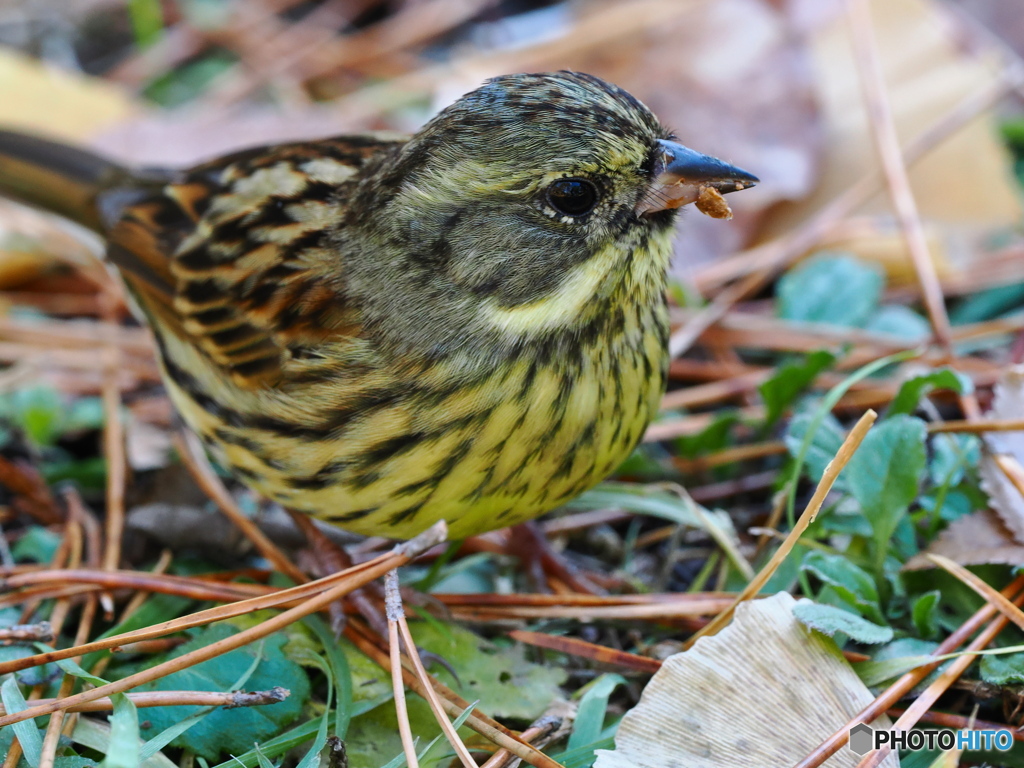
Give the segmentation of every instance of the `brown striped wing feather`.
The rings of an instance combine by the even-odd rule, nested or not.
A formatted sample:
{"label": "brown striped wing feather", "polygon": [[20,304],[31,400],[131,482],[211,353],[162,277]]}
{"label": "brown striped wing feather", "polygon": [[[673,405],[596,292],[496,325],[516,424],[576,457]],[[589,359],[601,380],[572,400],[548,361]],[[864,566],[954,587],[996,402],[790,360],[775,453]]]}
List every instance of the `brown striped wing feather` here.
{"label": "brown striped wing feather", "polygon": [[192,342],[238,385],[249,389],[280,381],[293,349],[327,339],[359,335],[359,313],[343,301],[344,262],[330,238],[341,222],[360,168],[375,155],[396,145],[393,141],[376,141],[359,138],[299,143],[239,153],[173,176],[165,187],[127,206],[109,234],[111,260],[118,265],[143,309],[160,321],[158,325]]}

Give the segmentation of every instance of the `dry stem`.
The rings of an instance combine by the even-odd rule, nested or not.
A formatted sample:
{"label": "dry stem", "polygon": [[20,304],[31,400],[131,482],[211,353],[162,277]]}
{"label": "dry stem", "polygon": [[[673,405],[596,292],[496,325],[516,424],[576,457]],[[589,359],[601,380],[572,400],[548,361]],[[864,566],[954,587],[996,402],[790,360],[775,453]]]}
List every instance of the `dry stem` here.
{"label": "dry stem", "polygon": [[833,459],[826,468],[811,499],[789,534],[757,576],[749,582],[728,608],[720,613],[714,620],[692,636],[684,646],[690,648],[700,637],[714,635],[730,621],[738,605],[756,595],[781,564],[814,519],[838,476],[858,448],[877,417],[876,412],[868,410],[860,419],[847,436]]}

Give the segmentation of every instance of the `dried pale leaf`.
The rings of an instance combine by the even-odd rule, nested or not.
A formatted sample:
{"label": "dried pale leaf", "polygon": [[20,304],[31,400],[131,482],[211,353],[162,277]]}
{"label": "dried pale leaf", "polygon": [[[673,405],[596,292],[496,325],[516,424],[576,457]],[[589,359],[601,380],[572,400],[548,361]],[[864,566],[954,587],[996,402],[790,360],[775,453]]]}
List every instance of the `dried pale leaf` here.
{"label": "dried pale leaf", "polygon": [[955,520],[922,552],[910,559],[903,568],[909,570],[936,568],[935,564],[926,557],[930,554],[939,554],[962,565],[999,564],[1018,565],[1024,561],[1024,547],[1015,540],[1011,532],[996,513],[991,510],[982,510]]}
{"label": "dried pale leaf", "polygon": [[54,137],[82,143],[86,142],[99,131],[120,121],[139,110],[125,93],[101,80],[73,74],[41,63],[7,49],[0,49],[0,93],[4,94],[0,102],[0,125],[30,132],[40,132]]}
{"label": "dried pale leaf", "polygon": [[[987,450],[979,465],[982,489],[988,494],[991,506],[999,515],[1017,542],[1024,543],[1024,497],[994,460],[992,454],[1003,454],[1013,457],[1019,464],[1024,465],[1024,432],[1001,432],[987,435],[985,439]],[[994,389],[993,405],[986,417],[993,419],[1019,419],[1024,413],[1024,367],[1019,366],[1008,369]]]}
{"label": "dried pale leaf", "polygon": [[172,446],[171,436],[167,430],[141,420],[133,419],[127,423],[125,430],[126,454],[131,468],[136,471],[150,470],[165,467],[169,462]]}
{"label": "dried pale leaf", "polygon": [[[741,605],[732,624],[716,636],[698,640],[691,650],[670,657],[648,685],[638,705],[625,716],[617,734],[615,751],[599,751],[595,768],[674,768],[737,767],[788,768],[805,756],[874,699],[831,640],[804,627],[791,613],[797,602],[785,592],[771,597]],[[829,766],[856,766],[860,757],[843,748],[825,764]],[[882,765],[899,766],[897,757],[890,755]],[[886,717],[874,722],[879,728],[891,725]]]}

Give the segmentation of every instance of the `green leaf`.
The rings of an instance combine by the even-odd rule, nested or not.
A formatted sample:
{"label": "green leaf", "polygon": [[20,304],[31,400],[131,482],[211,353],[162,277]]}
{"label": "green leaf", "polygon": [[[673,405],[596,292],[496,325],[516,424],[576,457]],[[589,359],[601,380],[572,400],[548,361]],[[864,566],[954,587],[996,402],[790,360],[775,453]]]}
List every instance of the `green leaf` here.
{"label": "green leaf", "polygon": [[919,636],[924,639],[931,639],[937,636],[939,630],[938,621],[938,607],[942,594],[936,589],[925,593],[914,601],[911,611],[912,620]]}
{"label": "green leaf", "polygon": [[[101,721],[97,718],[79,718],[71,735],[71,740],[75,743],[104,755],[110,751],[111,728],[109,724]],[[151,756],[141,764],[141,768],[175,768],[176,764],[170,760],[163,754],[158,752]],[[90,760],[84,768],[97,768],[96,760]],[[54,768],[60,768],[59,764]]]}
{"label": "green leaf", "polygon": [[[265,756],[272,757],[282,756],[317,736],[325,716],[318,716],[260,744],[260,750]],[[242,754],[234,755],[228,760],[218,764],[213,768],[256,768],[258,761],[257,753],[254,749]],[[375,710],[390,699],[390,695],[386,697],[359,701],[354,707],[352,715],[356,717]],[[352,763],[353,768],[359,768],[358,761]],[[393,711],[393,707],[382,707]],[[371,767],[376,768],[378,762]],[[204,763],[203,758],[197,758]]]}
{"label": "green leaf", "polygon": [[980,665],[981,678],[986,682],[997,685],[1018,685],[1024,682],[1024,654],[1016,653],[1004,655],[986,655],[982,657]]}
{"label": "green leaf", "polygon": [[78,397],[72,404],[67,415],[65,427],[65,432],[76,432],[101,429],[105,422],[105,413],[101,398],[95,397]]}
{"label": "green leaf", "polygon": [[609,736],[570,751],[568,750],[557,755],[557,760],[565,768],[590,768],[595,761],[597,750],[609,750],[614,748],[614,736]]}
{"label": "green leaf", "polygon": [[144,743],[140,752],[141,759],[145,761],[151,758],[176,738],[201,721],[215,709],[210,707],[188,718],[183,719],[161,732]]}
{"label": "green leaf", "polygon": [[51,561],[61,541],[61,535],[41,526],[31,526],[25,532],[14,544],[11,549],[12,554],[17,562],[24,562],[47,563]]}
{"label": "green leaf", "polygon": [[1017,153],[1024,154],[1024,118],[1016,117],[1018,118],[1012,118],[1002,123],[1000,129],[1005,140]]}
{"label": "green leaf", "polygon": [[[275,768],[272,762],[264,754],[258,744],[254,749],[259,768]],[[321,720],[325,723],[326,718]]]}
{"label": "green leaf", "polygon": [[237,58],[224,49],[214,49],[200,57],[168,71],[148,84],[143,92],[146,97],[164,107],[172,107],[179,106],[197,97],[217,78],[237,62]]}
{"label": "green leaf", "polygon": [[801,600],[793,609],[794,616],[806,626],[831,637],[840,631],[856,642],[871,645],[885,643],[892,639],[894,634],[892,628],[876,624],[854,614],[833,606],[817,604],[807,600]]}
{"label": "green leaf", "polygon": [[981,454],[979,437],[972,435],[941,434],[934,436],[931,442],[932,453],[929,465],[929,477],[934,484],[954,486],[962,482],[966,469],[977,467]]}
{"label": "green leaf", "polygon": [[[972,513],[975,508],[968,496],[961,492],[956,490],[947,492],[941,500],[941,506],[939,510],[939,518],[944,521],[950,522]],[[919,497],[918,503],[923,510],[934,513],[939,500],[938,495],[926,494]]]}
{"label": "green leaf", "polygon": [[56,460],[47,460],[40,469],[44,479],[50,486],[65,481],[70,481],[82,489],[90,491],[99,491],[104,488],[106,473],[106,459],[102,456],[71,460],[60,459]]}
{"label": "green leaf", "polygon": [[495,717],[531,720],[539,716],[560,692],[560,686],[566,678],[566,671],[527,661],[525,647],[518,643],[506,646],[496,645],[457,625],[414,621],[410,625],[416,645],[443,658],[458,672],[459,680],[453,679],[446,670],[435,669],[436,675],[468,700],[480,700],[482,709]]}
{"label": "green leaf", "polygon": [[145,48],[154,43],[160,38],[163,27],[163,13],[160,0],[128,0],[128,10],[137,46]]}
{"label": "green leaf", "polygon": [[[819,482],[826,467],[836,454],[845,438],[845,433],[839,421],[832,414],[827,414],[812,437],[803,461],[808,478],[813,482]],[[794,459],[798,459],[808,432],[816,418],[812,412],[801,412],[794,416],[788,424],[784,439],[788,451]],[[841,474],[834,486],[841,491],[845,486],[845,477]]]}
{"label": "green leaf", "polygon": [[767,408],[766,423],[772,425],[821,372],[832,366],[836,359],[835,354],[820,350],[807,355],[803,361],[798,363],[790,363],[782,367],[769,379],[760,385],[759,390]]}
{"label": "green leaf", "polygon": [[[791,527],[796,521],[795,508],[796,494],[799,476],[811,448],[812,442],[818,431],[844,394],[856,383],[894,363],[909,359],[917,354],[915,351],[904,351],[876,359],[853,372],[828,391],[819,403],[813,407],[813,414],[805,429],[805,435],[794,457],[794,467],[791,478],[786,479],[786,520]],[[841,488],[838,477],[833,480],[836,488]]]}
{"label": "green leaf", "polygon": [[[109,718],[110,728],[105,760],[100,764],[100,768],[138,768],[141,762],[139,721],[137,709],[124,692],[112,694],[113,712]],[[98,686],[107,684],[108,680],[93,675],[82,668],[73,660],[65,659],[55,662],[65,673],[79,678]]]}
{"label": "green leaf", "polygon": [[704,528],[703,524],[699,516],[675,494],[660,489],[647,486],[622,483],[605,482],[573,499],[565,505],[568,509],[585,510],[608,508],[619,508],[638,513],[650,515],[697,528]]}
{"label": "green leaf", "polygon": [[604,673],[589,684],[580,701],[574,725],[567,744],[568,751],[599,740],[608,706],[611,695],[617,687],[627,682],[620,674]]}
{"label": "green leaf", "polygon": [[[350,768],[373,768],[406,765],[398,730],[398,723],[394,705],[378,708],[354,720],[345,744]],[[407,701],[407,712],[411,729],[419,744],[440,735],[440,730],[428,705],[418,697],[408,696]],[[429,764],[420,768],[432,768]]]}
{"label": "green leaf", "polygon": [[[162,623],[173,619],[184,614],[191,601],[178,596],[158,593],[150,596],[146,601],[121,623],[112,627],[101,635],[98,639],[109,637]],[[99,651],[85,656],[81,663],[83,668],[93,668],[100,659],[111,655],[110,651]]]}
{"label": "green leaf", "polygon": [[[187,732],[171,742],[173,746],[186,748],[207,759],[213,760],[222,752],[241,753],[251,748],[252,744],[275,735],[298,716],[310,693],[308,678],[300,666],[284,656],[281,649],[287,639],[283,634],[275,633],[262,642],[263,657],[247,682],[249,690],[265,690],[281,685],[290,691],[290,696],[282,702],[263,706],[216,710]],[[246,646],[139,687],[139,691],[186,690],[227,691],[253,664],[260,651],[254,646]],[[238,633],[237,628],[226,624],[215,624],[206,628],[193,639],[165,656],[146,662],[146,668],[224,639]],[[157,707],[147,709],[146,718],[153,733],[162,731],[177,722],[198,713],[200,707]],[[126,676],[136,669],[122,670]]]}
{"label": "green leaf", "polygon": [[720,450],[730,445],[732,427],[739,422],[739,418],[735,413],[727,412],[716,414],[712,422],[697,434],[680,437],[675,442],[677,453],[684,458],[690,458]]}
{"label": "green leaf", "polygon": [[896,337],[909,343],[924,342],[931,336],[931,324],[921,315],[902,305],[887,305],[881,307],[873,313],[864,325],[864,329],[876,333],[881,333]]}
{"label": "green leaf", "polygon": [[[892,676],[884,679],[889,680],[904,673],[914,666],[914,658],[921,656],[934,655],[939,643],[908,637],[904,637],[895,640],[879,648],[872,653],[872,661],[879,664],[878,670],[881,675],[885,664],[891,660],[896,663],[888,667]],[[933,670],[926,679],[917,685],[914,690],[922,690],[939,672]]]}
{"label": "green leaf", "polygon": [[966,380],[949,368],[943,368],[908,379],[901,386],[887,412],[888,417],[898,414],[909,414],[913,413],[924,396],[934,390],[952,390],[960,394],[973,388],[970,379]]}
{"label": "green leaf", "polygon": [[862,615],[877,623],[885,623],[879,604],[879,597],[875,582],[871,575],[840,555],[827,554],[819,551],[811,551],[804,559],[802,567],[811,572],[821,581],[831,586],[844,600],[857,608]]}
{"label": "green leaf", "polygon": [[140,733],[138,712],[136,707],[123,692],[112,695],[114,710],[109,719],[111,727],[110,739],[107,754],[99,768],[137,768],[140,764]]}
{"label": "green leaf", "polygon": [[916,496],[925,470],[926,455],[925,442],[927,433],[924,421],[905,415],[898,415],[885,421],[870,431],[846,468],[846,478],[849,489],[860,505],[873,530],[877,565],[880,570],[890,538]]}
{"label": "green leaf", "polygon": [[66,402],[63,396],[55,389],[46,384],[14,391],[6,399],[5,408],[11,415],[16,424],[22,428],[30,440],[37,445],[43,446],[50,445],[60,436],[65,419]]}
{"label": "green leaf", "polygon": [[[38,768],[41,757],[42,741],[34,719],[28,719],[12,725],[11,728],[18,739],[24,756],[31,768]],[[0,687],[0,698],[7,713],[15,713],[20,712],[28,708],[27,703],[18,686],[15,678],[12,674]]]}
{"label": "green leaf", "polygon": [[302,621],[312,629],[320,641],[336,687],[335,695],[336,716],[334,728],[334,734],[337,738],[346,739],[353,703],[353,687],[351,670],[345,654],[332,633],[320,617],[312,614]]}
{"label": "green leaf", "polygon": [[[334,676],[331,665],[324,656],[308,653],[306,665],[312,665],[324,673],[327,678],[327,700],[325,706],[326,710],[312,743],[306,752],[295,768],[316,768],[319,764],[320,753],[326,744],[328,733],[329,719],[326,715],[332,707],[334,691]],[[262,757],[257,748],[258,757]]]}
{"label": "green leaf", "polygon": [[966,298],[950,312],[950,319],[953,324],[960,325],[981,322],[996,318],[1019,307],[1024,300],[1024,282],[1009,285],[999,286],[978,293]]}
{"label": "green leaf", "polygon": [[857,662],[852,665],[858,676],[864,684],[870,687],[880,685],[923,665],[931,663],[935,660],[934,656],[928,655],[919,655],[877,660],[872,660]]}
{"label": "green leaf", "polygon": [[777,283],[777,313],[781,318],[800,322],[821,323],[847,327],[860,327],[866,323],[878,306],[884,281],[881,270],[845,255],[823,254],[815,257],[784,275]]}
{"label": "green leaf", "polygon": [[[138,768],[143,759],[140,749],[140,732],[137,708],[124,692],[112,694],[113,712],[109,718],[110,728],[105,750],[106,756],[99,768]],[[64,659],[54,662],[64,673],[79,678],[98,687],[110,682],[87,671],[72,659]],[[36,643],[37,648],[44,652],[50,652],[55,649],[41,643]]]}

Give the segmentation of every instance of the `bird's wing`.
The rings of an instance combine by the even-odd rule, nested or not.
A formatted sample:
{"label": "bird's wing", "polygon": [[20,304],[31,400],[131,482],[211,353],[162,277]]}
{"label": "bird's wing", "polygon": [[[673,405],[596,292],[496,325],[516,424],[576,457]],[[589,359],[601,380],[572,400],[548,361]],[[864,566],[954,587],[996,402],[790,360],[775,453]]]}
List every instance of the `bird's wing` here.
{"label": "bird's wing", "polygon": [[397,145],[395,141],[360,137],[300,143],[243,152],[192,169],[149,195],[125,205],[109,233],[111,260],[119,267],[144,310],[163,327],[191,341],[239,385],[250,389],[279,381],[291,355],[325,340],[358,335],[360,328],[359,312],[344,301],[344,255],[339,252],[336,237],[360,169],[375,155]]}

